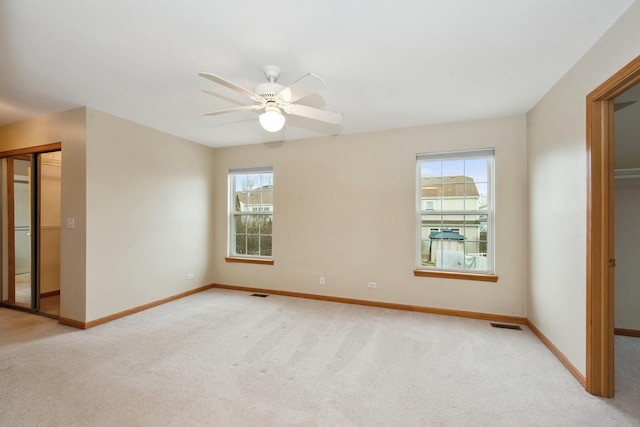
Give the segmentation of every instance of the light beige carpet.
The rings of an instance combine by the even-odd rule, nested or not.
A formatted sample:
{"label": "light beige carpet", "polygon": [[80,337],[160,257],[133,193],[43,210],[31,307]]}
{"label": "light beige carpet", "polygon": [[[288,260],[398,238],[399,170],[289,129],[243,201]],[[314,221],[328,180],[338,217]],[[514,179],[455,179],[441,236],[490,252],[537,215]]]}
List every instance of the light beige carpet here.
{"label": "light beige carpet", "polygon": [[632,380],[639,361],[631,357],[624,394],[610,400],[590,396],[531,332],[495,329],[483,321],[277,296],[258,298],[242,292],[213,289],[84,331],[63,326],[50,319],[0,308],[0,425],[5,426],[475,426],[621,426],[640,425],[640,386]]}

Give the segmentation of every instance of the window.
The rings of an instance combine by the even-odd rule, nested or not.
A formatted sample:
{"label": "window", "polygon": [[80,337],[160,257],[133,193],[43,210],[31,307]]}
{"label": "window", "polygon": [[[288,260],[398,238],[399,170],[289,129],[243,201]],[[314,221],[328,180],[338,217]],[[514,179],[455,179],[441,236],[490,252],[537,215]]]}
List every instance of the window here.
{"label": "window", "polygon": [[268,259],[272,258],[273,193],[274,188],[272,167],[262,167],[258,168],[232,169],[229,173],[230,193],[229,240],[229,251],[230,257],[253,259],[259,258]]}
{"label": "window", "polygon": [[433,271],[486,274],[493,275],[492,236],[493,204],[492,192],[494,149],[434,154],[422,154],[417,156],[417,230],[418,254],[416,275],[429,275],[417,273]]}

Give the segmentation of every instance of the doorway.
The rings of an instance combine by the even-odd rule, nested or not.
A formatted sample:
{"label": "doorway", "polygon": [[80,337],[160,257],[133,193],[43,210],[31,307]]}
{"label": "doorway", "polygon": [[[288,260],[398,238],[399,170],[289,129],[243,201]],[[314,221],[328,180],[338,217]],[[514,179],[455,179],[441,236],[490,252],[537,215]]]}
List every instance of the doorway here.
{"label": "doorway", "polygon": [[[640,142],[640,83],[636,85],[614,99],[615,123],[615,149],[614,157],[615,175],[614,200],[615,244],[615,256],[616,260],[614,294],[615,303],[614,308],[615,335],[640,338],[640,271],[637,267],[637,261],[640,256],[640,229],[636,225],[640,212]],[[640,345],[640,340],[629,340],[636,345]],[[617,343],[623,339],[616,338]]]}
{"label": "doorway", "polygon": [[614,303],[614,268],[616,264],[614,242],[615,225],[614,216],[614,178],[615,162],[614,139],[614,99],[640,83],[640,55],[630,63],[597,88],[587,96],[587,139],[588,173],[587,240],[587,286],[586,390],[597,396],[614,397]]}
{"label": "doorway", "polygon": [[62,155],[60,144],[51,144],[46,146],[0,153],[1,168],[0,181],[0,202],[1,220],[0,234],[2,242],[1,250],[2,270],[0,292],[0,305],[41,314],[56,318],[60,315],[60,214]]}

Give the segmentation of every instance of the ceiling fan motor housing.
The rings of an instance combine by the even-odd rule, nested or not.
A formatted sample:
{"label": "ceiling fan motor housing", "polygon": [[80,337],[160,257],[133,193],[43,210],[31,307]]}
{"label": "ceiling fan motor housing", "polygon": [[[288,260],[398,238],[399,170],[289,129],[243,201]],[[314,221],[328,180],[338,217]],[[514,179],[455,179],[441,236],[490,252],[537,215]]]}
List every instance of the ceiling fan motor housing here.
{"label": "ceiling fan motor housing", "polygon": [[279,67],[273,66],[265,66],[263,71],[268,81],[264,83],[260,83],[254,88],[254,92],[262,97],[268,101],[276,101],[276,95],[286,87],[282,85],[277,83],[276,83],[280,76],[281,71]]}
{"label": "ceiling fan motor housing", "polygon": [[276,94],[283,90],[285,87],[281,84],[269,82],[264,82],[266,83],[261,83],[256,86],[254,90],[255,93],[265,98],[275,98]]}

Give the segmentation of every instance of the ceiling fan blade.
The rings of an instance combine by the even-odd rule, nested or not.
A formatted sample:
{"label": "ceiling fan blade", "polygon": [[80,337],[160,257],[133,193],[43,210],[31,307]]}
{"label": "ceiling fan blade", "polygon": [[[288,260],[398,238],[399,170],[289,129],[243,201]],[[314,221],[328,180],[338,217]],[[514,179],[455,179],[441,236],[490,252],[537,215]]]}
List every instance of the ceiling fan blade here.
{"label": "ceiling fan blade", "polygon": [[260,105],[248,105],[246,106],[242,106],[219,110],[207,113],[204,114],[207,115],[216,115],[233,112],[244,111],[251,111],[251,110],[255,111],[264,108],[264,106]]}
{"label": "ceiling fan blade", "polygon": [[199,77],[200,76],[231,89],[248,97],[257,102],[262,98],[257,94],[240,86],[214,74],[203,72],[199,73]]}
{"label": "ceiling fan blade", "polygon": [[342,119],[342,113],[335,112],[316,108],[298,104],[291,104],[284,107],[284,111],[289,114],[296,115],[333,124],[337,124],[341,123]]}
{"label": "ceiling fan blade", "polygon": [[277,95],[278,98],[285,102],[294,102],[312,94],[326,87],[326,86],[322,78],[312,73],[308,73],[284,89],[280,91]]}

